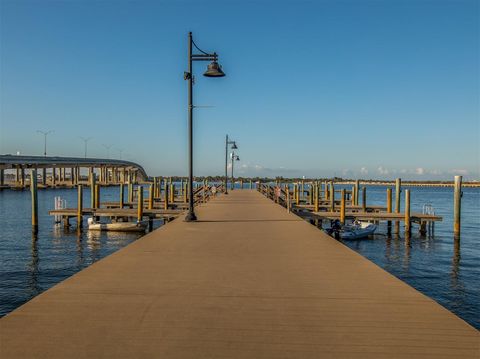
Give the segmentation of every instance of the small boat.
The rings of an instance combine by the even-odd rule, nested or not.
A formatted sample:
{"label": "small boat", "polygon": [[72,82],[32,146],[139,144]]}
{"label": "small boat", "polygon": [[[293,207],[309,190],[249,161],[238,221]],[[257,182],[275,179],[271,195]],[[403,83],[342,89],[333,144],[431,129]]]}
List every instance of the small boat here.
{"label": "small boat", "polygon": [[99,223],[94,220],[94,218],[88,218],[88,229],[98,231],[106,231],[129,232],[145,232],[148,224],[145,222],[125,222],[103,223]]}
{"label": "small boat", "polygon": [[352,240],[364,238],[374,233],[377,227],[376,225],[371,223],[365,222],[355,221],[354,223],[347,225],[343,226],[341,231],[339,233],[340,238],[346,240]]}

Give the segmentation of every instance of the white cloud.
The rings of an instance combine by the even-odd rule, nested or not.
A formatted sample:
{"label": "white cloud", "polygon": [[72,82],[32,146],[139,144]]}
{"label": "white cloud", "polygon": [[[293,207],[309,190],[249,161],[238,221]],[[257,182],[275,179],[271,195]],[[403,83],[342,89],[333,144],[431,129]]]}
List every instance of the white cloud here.
{"label": "white cloud", "polygon": [[378,173],[381,175],[386,175],[390,174],[390,171],[382,166],[379,166],[377,169]]}
{"label": "white cloud", "polygon": [[425,172],[424,168],[420,167],[419,167],[415,169],[415,174],[420,175],[424,175],[425,173]]}
{"label": "white cloud", "polygon": [[368,169],[365,167],[361,167],[360,172],[363,176],[364,175],[368,174]]}

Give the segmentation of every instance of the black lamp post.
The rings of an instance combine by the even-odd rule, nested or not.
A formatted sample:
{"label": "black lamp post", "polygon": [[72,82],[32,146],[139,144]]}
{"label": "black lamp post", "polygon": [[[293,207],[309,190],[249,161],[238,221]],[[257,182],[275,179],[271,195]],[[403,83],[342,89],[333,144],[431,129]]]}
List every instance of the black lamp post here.
{"label": "black lamp post", "polygon": [[234,190],[234,161],[239,161],[240,159],[238,155],[237,154],[236,156],[234,151],[232,151],[231,156],[231,162],[232,160],[231,167],[231,179],[232,177],[231,184],[231,190]]}
{"label": "black lamp post", "polygon": [[[194,210],[193,181],[193,100],[193,82],[194,78],[192,65],[193,61],[212,61],[208,66],[206,71],[203,75],[207,77],[223,77],[225,75],[217,61],[218,56],[215,52],[212,54],[202,51],[194,42],[192,36],[192,32],[189,32],[188,53],[188,72],[184,72],[184,79],[188,81],[188,136],[189,142],[188,146],[189,158],[189,210],[187,216],[185,217],[185,221],[193,221],[197,220]],[[193,54],[192,49],[192,45],[201,53],[197,54]]]}
{"label": "black lamp post", "polygon": [[46,131],[37,130],[37,133],[43,134],[44,136],[44,157],[48,156],[47,155],[47,136],[55,131],[52,130]]}
{"label": "black lamp post", "polygon": [[231,144],[233,144],[232,145],[231,149],[233,150],[239,148],[236,146],[236,142],[234,141],[229,140],[228,134],[226,135],[225,150],[225,194],[228,194],[228,174],[227,170],[228,166],[228,145]]}

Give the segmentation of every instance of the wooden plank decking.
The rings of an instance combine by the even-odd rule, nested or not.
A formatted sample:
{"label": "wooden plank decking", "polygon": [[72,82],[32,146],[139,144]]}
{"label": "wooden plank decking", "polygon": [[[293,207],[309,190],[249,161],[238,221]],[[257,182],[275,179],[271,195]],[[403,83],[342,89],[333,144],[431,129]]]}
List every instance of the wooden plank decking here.
{"label": "wooden plank decking", "polygon": [[40,295],[0,320],[0,358],[6,358],[368,358],[476,358],[480,357],[479,332],[438,304],[296,216],[254,191],[235,190],[198,208],[199,223],[187,223],[178,219],[91,266]]}

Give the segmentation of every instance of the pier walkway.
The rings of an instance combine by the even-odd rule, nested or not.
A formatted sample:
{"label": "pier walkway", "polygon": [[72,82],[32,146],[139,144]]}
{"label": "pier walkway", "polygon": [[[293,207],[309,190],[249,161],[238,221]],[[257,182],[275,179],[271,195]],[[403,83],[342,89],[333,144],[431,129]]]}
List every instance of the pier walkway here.
{"label": "pier walkway", "polygon": [[94,264],[40,295],[0,320],[0,358],[6,358],[364,358],[480,358],[480,333],[438,304],[361,256],[255,191],[236,190],[198,207],[199,223],[187,223],[178,219]]}

